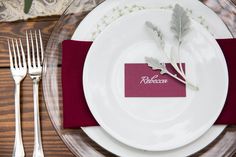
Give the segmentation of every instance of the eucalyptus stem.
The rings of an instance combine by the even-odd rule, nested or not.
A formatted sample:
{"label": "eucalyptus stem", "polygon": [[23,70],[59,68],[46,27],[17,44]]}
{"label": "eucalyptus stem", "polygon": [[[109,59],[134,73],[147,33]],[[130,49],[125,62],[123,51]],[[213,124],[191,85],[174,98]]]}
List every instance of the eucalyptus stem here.
{"label": "eucalyptus stem", "polygon": [[186,75],[183,69],[183,66],[180,59],[181,58],[180,55],[180,48],[182,44],[182,42],[179,42],[178,47],[178,56],[179,66],[177,66],[180,71],[179,72],[175,69],[186,81],[187,85],[189,85],[192,89],[197,90],[199,90],[199,88],[192,83],[188,80],[187,81]]}
{"label": "eucalyptus stem", "polygon": [[167,74],[172,77],[184,84],[186,84],[188,83],[184,80],[183,80],[176,75],[178,74],[173,74],[167,70],[166,73]]}
{"label": "eucalyptus stem", "polygon": [[173,74],[167,70],[166,69],[166,74],[167,74],[172,77],[184,84],[185,84],[189,87],[196,91],[200,90],[199,89],[199,88],[190,82],[187,81],[180,78],[175,74]]}
{"label": "eucalyptus stem", "polygon": [[[165,50],[162,48],[161,47],[162,52],[167,60],[169,61],[172,66],[176,71],[177,72],[186,80],[186,78],[185,73],[181,71],[177,64],[178,63],[173,63],[173,60],[172,62],[170,58],[167,54],[166,52],[165,54]],[[180,65],[182,65],[181,62]]]}
{"label": "eucalyptus stem", "polygon": [[[180,57],[181,58],[180,54],[180,50],[181,42],[179,42],[178,47],[178,58],[180,65],[179,63],[180,70],[183,75],[186,76],[184,72],[183,67],[181,61]],[[185,78],[186,78],[187,77],[185,77]]]}

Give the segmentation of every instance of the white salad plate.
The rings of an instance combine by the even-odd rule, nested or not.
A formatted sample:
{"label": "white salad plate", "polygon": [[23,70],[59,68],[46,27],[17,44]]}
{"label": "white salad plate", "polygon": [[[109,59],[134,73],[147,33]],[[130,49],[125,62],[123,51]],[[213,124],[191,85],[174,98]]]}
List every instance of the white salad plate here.
{"label": "white salad plate", "polygon": [[162,31],[166,40],[166,48],[176,44],[174,36],[170,29],[172,12],[164,10],[153,10],[149,9],[129,14],[115,21],[96,38],[89,51],[85,62],[83,74],[83,84],[86,100],[93,115],[100,125],[113,137],[127,145],[140,149],[151,151],[161,151],[175,149],[185,145],[195,140],[205,133],[214,123],[219,115],[224,105],[228,89],[228,74],[226,62],[221,49],[211,34],[199,24],[192,20],[189,33],[185,41],[181,47],[181,61],[186,64],[186,71],[187,79],[197,84],[200,90],[196,91],[190,88],[186,88],[187,96],[182,98],[176,97],[159,97],[151,98],[143,97],[131,98],[125,97],[125,75],[124,65],[127,63],[145,63],[145,57],[150,56],[158,59],[162,62],[169,62],[163,57],[163,53],[157,46],[156,42],[147,30],[145,26],[145,21],[150,21],[159,27]]}
{"label": "white salad plate", "polygon": [[[216,14],[198,1],[196,0],[167,1],[157,0],[125,0],[120,1],[112,0],[107,0],[92,11],[81,23],[76,30],[72,38],[72,39],[77,40],[87,40],[89,41],[94,40],[94,34],[99,34],[111,23],[120,17],[114,12],[114,8],[124,10],[129,6],[138,5],[148,9],[163,8],[167,10],[169,6],[173,5],[177,2],[182,6],[186,8],[191,11],[191,17],[197,21],[203,21],[203,23],[214,36],[216,38],[233,38],[227,28],[221,20]],[[214,126],[198,139],[191,143],[182,147],[173,150],[157,152],[159,151],[143,151],[126,145],[122,143],[115,139],[104,131],[102,127],[84,127],[82,128],[88,136],[101,146],[115,154],[120,156],[137,157],[156,157],[187,156],[196,152],[203,148],[214,140],[223,130],[226,127],[222,125]],[[104,22],[104,17],[110,18],[108,23],[106,20],[106,25],[101,29],[97,29],[97,26]]]}

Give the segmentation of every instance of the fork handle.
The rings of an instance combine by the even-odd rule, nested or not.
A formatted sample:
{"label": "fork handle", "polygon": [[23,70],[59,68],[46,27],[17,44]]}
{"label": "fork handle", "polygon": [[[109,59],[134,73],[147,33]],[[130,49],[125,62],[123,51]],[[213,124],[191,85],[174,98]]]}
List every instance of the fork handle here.
{"label": "fork handle", "polygon": [[21,129],[21,125],[20,108],[20,83],[16,83],[15,86],[15,140],[13,152],[12,157],[23,157],[25,156],[23,144],[22,139]]}
{"label": "fork handle", "polygon": [[39,106],[39,94],[38,96],[39,90],[38,86],[39,84],[39,78],[37,78],[33,80],[33,89],[34,105],[34,148],[33,157],[44,157],[43,149],[42,145],[41,136],[40,123]]}

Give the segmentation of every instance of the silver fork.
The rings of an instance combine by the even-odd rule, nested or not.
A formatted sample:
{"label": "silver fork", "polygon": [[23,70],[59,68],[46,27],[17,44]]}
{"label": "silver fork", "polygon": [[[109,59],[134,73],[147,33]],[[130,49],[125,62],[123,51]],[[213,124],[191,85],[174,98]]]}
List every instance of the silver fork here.
{"label": "silver fork", "polygon": [[[40,30],[38,32],[36,31],[34,32],[34,36],[30,30],[29,35],[27,31],[26,32],[26,38],[28,62],[28,72],[30,76],[33,81],[33,87],[34,107],[34,146],[33,157],[44,157],[43,149],[42,145],[41,136],[40,124],[39,107],[39,103],[38,94],[39,90],[38,88],[41,77],[42,69],[43,55],[44,51],[43,49],[42,38]],[[36,53],[35,55],[35,51],[36,49]]]}
{"label": "silver fork", "polygon": [[21,127],[20,108],[20,84],[21,82],[25,77],[27,73],[27,68],[26,63],[25,56],[22,44],[21,39],[11,39],[11,42],[8,38],[8,43],[10,62],[10,67],[13,78],[15,82],[15,140],[13,152],[13,157],[23,157],[25,156],[23,144],[22,140]]}

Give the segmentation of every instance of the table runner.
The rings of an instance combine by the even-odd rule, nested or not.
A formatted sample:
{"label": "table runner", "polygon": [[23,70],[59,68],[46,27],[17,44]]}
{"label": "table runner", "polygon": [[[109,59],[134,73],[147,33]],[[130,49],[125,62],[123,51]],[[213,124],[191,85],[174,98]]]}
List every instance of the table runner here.
{"label": "table runner", "polygon": [[[25,20],[29,18],[34,18],[40,16],[44,16],[61,15],[73,0],[33,0],[33,2],[30,10],[28,14],[24,14],[24,1],[22,0],[16,0],[12,1],[8,0],[4,0],[0,1],[0,22],[13,21],[21,20]],[[236,22],[236,9],[232,4],[230,5],[226,5],[226,1],[224,0],[199,0],[201,1],[208,6],[218,14],[227,25],[228,25],[232,32],[236,33],[236,26],[232,23],[229,22],[232,21]],[[89,3],[96,3],[94,2],[98,0],[83,0],[83,1],[82,5],[86,5],[88,6],[84,8],[89,8]],[[73,6],[74,8],[81,7],[81,3],[79,3],[80,0],[76,0],[74,1],[78,1],[78,2],[73,4],[78,4]],[[232,0],[232,1],[236,3],[236,0]]]}
{"label": "table runner", "polygon": [[72,1],[73,0],[33,0],[33,2],[29,13],[27,14],[24,13],[24,0],[4,0],[0,2],[0,21],[8,21],[25,20],[29,18],[33,18],[39,16],[46,16],[57,15],[61,15],[63,12],[69,5]]}

